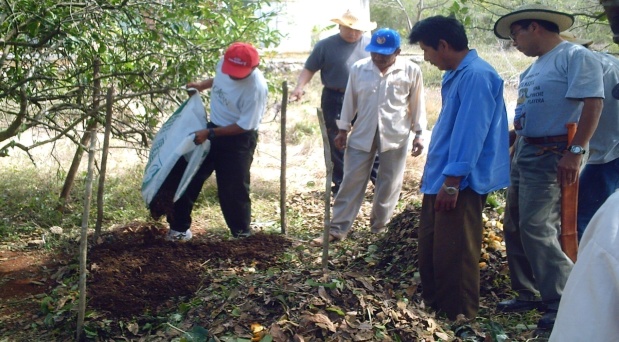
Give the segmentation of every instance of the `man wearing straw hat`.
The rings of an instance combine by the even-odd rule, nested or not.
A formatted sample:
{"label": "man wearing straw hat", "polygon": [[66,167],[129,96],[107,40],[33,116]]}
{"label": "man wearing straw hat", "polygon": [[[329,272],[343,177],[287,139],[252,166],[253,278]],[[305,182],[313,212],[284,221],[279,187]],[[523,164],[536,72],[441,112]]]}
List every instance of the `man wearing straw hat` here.
{"label": "man wearing straw hat", "polygon": [[[619,89],[619,59],[606,53],[593,51],[595,55],[603,63],[603,76],[605,98],[604,105],[598,126],[589,143],[589,154],[586,165],[580,173],[578,205],[578,237],[580,241],[588,224],[593,216],[601,206],[619,187],[619,101],[612,95],[614,89]],[[588,48],[594,41],[588,39],[577,38],[572,32],[564,31],[560,36],[565,40]]]}
{"label": "man wearing straw hat", "polygon": [[[305,63],[304,68],[298,76],[297,84],[290,96],[291,102],[301,99],[304,94],[303,88],[312,78],[315,73],[320,70],[321,81],[323,85],[321,100],[321,107],[325,121],[330,146],[331,160],[333,164],[333,185],[332,189],[334,196],[338,191],[343,178],[343,151],[336,148],[334,140],[338,133],[336,121],[339,117],[341,111],[350,68],[357,61],[370,56],[369,52],[365,51],[365,47],[370,43],[370,39],[363,34],[376,28],[376,23],[360,19],[358,15],[349,10],[337,18],[330,20],[339,25],[339,33],[326,38],[317,43]],[[371,178],[374,183],[378,164],[376,159]]]}
{"label": "man wearing straw hat", "polygon": [[[511,39],[513,46],[529,57],[538,57],[520,76],[514,127],[518,136],[511,166],[511,184],[508,190],[504,230],[512,289],[518,294],[517,298],[499,303],[497,310],[507,312],[525,311],[535,308],[543,308],[547,311],[538,322],[538,329],[550,329],[554,323],[559,302],[573,263],[562,251],[558,237],[560,233],[561,187],[576,183],[587,145],[597,126],[601,111],[604,94],[601,64],[590,51],[583,47],[563,41],[559,34],[572,26],[574,19],[572,15],[560,12],[541,5],[525,5],[499,18],[494,27],[494,34],[502,39]],[[576,122],[578,127],[569,147],[566,124]],[[539,303],[539,294],[543,303]]]}

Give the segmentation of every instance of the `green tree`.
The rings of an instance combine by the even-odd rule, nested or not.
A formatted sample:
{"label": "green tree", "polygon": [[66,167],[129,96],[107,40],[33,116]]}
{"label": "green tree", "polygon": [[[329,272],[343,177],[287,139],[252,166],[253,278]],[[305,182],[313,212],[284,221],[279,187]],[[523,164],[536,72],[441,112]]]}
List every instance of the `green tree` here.
{"label": "green tree", "polygon": [[[186,96],[179,88],[187,82],[211,73],[224,48],[233,41],[248,41],[259,47],[269,47],[278,43],[280,35],[270,29],[267,22],[276,13],[262,13],[260,9],[265,1],[220,0],[214,1],[192,0],[87,0],[82,2],[49,0],[3,0],[0,5],[0,156],[7,156],[15,147],[28,153],[35,148],[67,137],[76,144],[77,151],[73,165],[79,165],[83,148],[91,131],[104,121],[105,89],[115,88],[114,114],[112,130],[114,136],[141,147],[147,147],[154,130],[168,111],[169,104],[178,104]],[[18,142],[17,137],[28,131],[38,133],[39,138],[27,144]]]}
{"label": "green tree", "polygon": [[[102,98],[93,98],[95,80],[99,81],[102,88],[114,87],[116,92],[114,134],[126,140],[147,144],[149,135],[161,119],[162,108],[180,94],[175,91],[186,82],[211,72],[223,49],[232,41],[247,41],[262,47],[270,47],[278,42],[279,34],[269,29],[266,21],[275,13],[268,13],[256,18],[261,1],[222,0],[216,1],[188,0],[113,0],[72,2],[61,2],[54,0],[18,0],[0,2],[0,119],[7,125],[0,126],[0,154],[6,156],[13,147],[26,151],[65,136],[78,143],[88,120],[101,121]],[[26,146],[15,142],[12,138],[28,130],[41,129],[47,132],[47,138]],[[99,64],[98,73],[95,77],[95,64]],[[100,106],[94,109],[92,104],[98,102]]]}
{"label": "green tree", "polygon": [[474,0],[372,0],[371,5],[372,19],[378,22],[379,26],[389,26],[398,30],[403,34],[408,28],[407,17],[413,25],[418,20],[434,15],[455,15],[467,28],[469,39],[473,44],[498,45],[504,47],[510,47],[509,41],[500,41],[493,34],[494,23],[501,16],[524,4],[539,3],[561,11],[574,14],[577,19],[572,30],[579,36],[585,36],[603,45],[602,49],[615,48],[612,44],[612,34],[602,7],[598,0],[571,1],[567,0],[509,0],[502,1]]}

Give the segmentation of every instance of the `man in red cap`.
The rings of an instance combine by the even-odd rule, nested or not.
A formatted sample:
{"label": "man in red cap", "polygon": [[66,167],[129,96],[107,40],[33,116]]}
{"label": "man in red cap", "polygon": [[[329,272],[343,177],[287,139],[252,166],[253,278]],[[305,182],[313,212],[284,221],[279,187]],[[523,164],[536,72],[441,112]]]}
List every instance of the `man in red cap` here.
{"label": "man in red cap", "polygon": [[[247,43],[233,43],[228,48],[216,67],[215,77],[200,81],[187,83],[187,88],[194,88],[200,91],[211,88],[210,117],[207,128],[195,132],[195,143],[200,144],[210,138],[211,145],[209,153],[184,193],[175,203],[172,214],[167,216],[170,227],[167,239],[172,240],[188,240],[193,236],[190,230],[192,209],[206,179],[215,171],[217,175],[218,195],[223,216],[234,237],[245,237],[250,235],[251,210],[250,191],[250,168],[257,142],[258,128],[265,111],[268,92],[266,80],[257,68],[260,61],[258,53],[252,45]],[[179,163],[183,163],[185,158],[181,158]]]}

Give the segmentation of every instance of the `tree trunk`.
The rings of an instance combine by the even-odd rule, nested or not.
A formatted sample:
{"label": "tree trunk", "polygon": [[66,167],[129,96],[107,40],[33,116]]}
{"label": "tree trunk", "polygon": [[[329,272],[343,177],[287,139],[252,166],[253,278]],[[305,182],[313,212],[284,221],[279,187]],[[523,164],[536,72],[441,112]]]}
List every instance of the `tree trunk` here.
{"label": "tree trunk", "polygon": [[106,108],[105,129],[102,154],[100,167],[98,188],[97,197],[97,216],[94,239],[96,242],[100,235],[103,217],[103,204],[104,188],[106,173],[107,160],[109,149],[109,144],[111,129],[112,114],[113,110],[114,88],[110,87],[108,90],[106,98]]}
{"label": "tree trunk", "polygon": [[100,61],[97,57],[93,64],[93,76],[94,80],[93,85],[93,106],[91,110],[90,120],[88,124],[85,132],[80,141],[80,146],[77,147],[73,160],[66,177],[59,199],[59,203],[57,208],[60,212],[64,212],[66,204],[70,198],[70,193],[72,189],[81,161],[84,152],[84,148],[90,139],[91,132],[94,132],[91,134],[96,134],[98,110],[99,109],[100,81],[99,77]]}

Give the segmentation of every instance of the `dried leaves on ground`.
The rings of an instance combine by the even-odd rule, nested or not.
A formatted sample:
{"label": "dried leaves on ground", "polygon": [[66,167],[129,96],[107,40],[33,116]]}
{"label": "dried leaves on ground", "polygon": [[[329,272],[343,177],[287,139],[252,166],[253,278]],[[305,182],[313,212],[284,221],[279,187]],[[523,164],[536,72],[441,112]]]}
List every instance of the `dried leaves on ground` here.
{"label": "dried leaves on ground", "polygon": [[[416,257],[417,245],[418,207],[410,205],[394,216],[387,232],[378,235],[369,233],[367,218],[370,206],[370,194],[348,239],[330,247],[328,270],[321,267],[322,248],[309,246],[308,241],[292,237],[320,233],[324,213],[323,193],[311,192],[291,196],[290,212],[301,212],[304,220],[298,227],[312,227],[310,232],[292,230],[288,235],[260,232],[248,238],[236,239],[209,231],[197,231],[191,241],[178,243],[164,241],[165,228],[160,223],[134,222],[106,234],[89,249],[88,302],[87,333],[90,338],[102,340],[125,339],[151,341],[167,341],[178,339],[201,341],[435,341],[443,340],[498,341],[509,334],[512,341],[530,339],[531,327],[527,326],[536,316],[514,318],[524,322],[519,325],[513,323],[514,316],[496,314],[493,309],[497,301],[509,297],[500,216],[489,207],[480,265],[482,272],[482,308],[478,320],[450,322],[426,309],[420,299]],[[42,338],[58,340],[71,339],[76,307],[76,261],[68,260],[55,270],[56,288],[43,298],[32,298],[45,304],[45,309],[33,314],[34,321],[15,321],[0,324],[0,332],[4,335],[20,328],[23,334],[38,334]]]}

